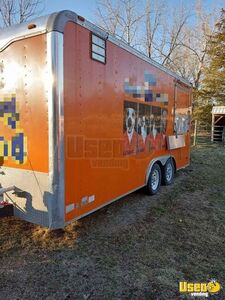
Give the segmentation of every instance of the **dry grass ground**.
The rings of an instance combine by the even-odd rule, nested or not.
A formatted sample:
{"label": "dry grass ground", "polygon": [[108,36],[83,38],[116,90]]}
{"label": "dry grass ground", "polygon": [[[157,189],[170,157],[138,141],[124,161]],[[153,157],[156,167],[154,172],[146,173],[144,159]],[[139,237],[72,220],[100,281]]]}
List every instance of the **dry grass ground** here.
{"label": "dry grass ground", "polygon": [[[0,300],[27,299],[118,299],[156,299],[161,300],[190,299],[187,295],[183,296],[178,292],[178,284],[180,280],[205,281],[215,278],[225,287],[225,148],[197,148],[192,151],[192,162],[190,167],[177,173],[174,185],[167,187],[162,187],[160,194],[153,197],[146,196],[143,190],[138,191],[107,207],[69,226],[65,230],[52,232],[34,225],[12,218],[0,220]],[[223,289],[218,295],[214,295],[209,299],[225,299],[225,293]]]}

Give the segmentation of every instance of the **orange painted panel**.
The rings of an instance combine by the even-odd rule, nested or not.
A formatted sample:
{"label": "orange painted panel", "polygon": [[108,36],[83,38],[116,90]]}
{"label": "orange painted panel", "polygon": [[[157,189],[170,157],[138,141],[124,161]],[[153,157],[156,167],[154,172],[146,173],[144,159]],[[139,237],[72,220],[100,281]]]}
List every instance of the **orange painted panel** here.
{"label": "orange painted panel", "polygon": [[[66,24],[64,36],[64,102],[65,124],[65,206],[75,204],[75,209],[66,214],[66,221],[85,214],[102,206],[108,202],[144,185],[148,164],[155,157],[171,153],[175,156],[179,167],[189,164],[189,141],[188,136],[186,149],[171,151],[166,150],[165,138],[169,135],[174,135],[174,78],[162,71],[112,43],[107,40],[107,61],[105,65],[91,59],[91,35],[90,31],[71,22]],[[150,129],[146,136],[141,133],[143,123]],[[133,141],[129,140],[129,133],[125,129],[131,127]]]}
{"label": "orange painted panel", "polygon": [[48,106],[46,86],[45,87],[47,74],[46,65],[47,61],[46,54],[46,35],[41,35],[17,41],[9,45],[5,50],[0,53],[0,67],[1,71],[0,92],[0,156],[1,162],[4,166],[48,173]]}

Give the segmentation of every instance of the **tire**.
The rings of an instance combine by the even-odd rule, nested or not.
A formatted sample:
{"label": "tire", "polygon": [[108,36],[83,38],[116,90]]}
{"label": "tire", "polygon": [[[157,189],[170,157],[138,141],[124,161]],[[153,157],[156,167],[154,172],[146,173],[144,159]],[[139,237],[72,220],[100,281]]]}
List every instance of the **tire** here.
{"label": "tire", "polygon": [[162,184],[165,185],[171,185],[173,183],[174,179],[175,168],[173,160],[170,158],[169,158],[163,168],[162,179]]}
{"label": "tire", "polygon": [[160,167],[156,162],[152,167],[148,180],[147,187],[147,193],[150,195],[155,195],[159,191],[161,183],[162,174],[161,173],[161,169]]}

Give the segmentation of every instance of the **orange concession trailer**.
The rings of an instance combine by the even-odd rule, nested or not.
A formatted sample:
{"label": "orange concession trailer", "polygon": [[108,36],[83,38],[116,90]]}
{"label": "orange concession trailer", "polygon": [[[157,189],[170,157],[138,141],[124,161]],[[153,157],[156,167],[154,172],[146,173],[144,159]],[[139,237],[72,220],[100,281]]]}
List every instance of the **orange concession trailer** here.
{"label": "orange concession trailer", "polygon": [[6,202],[13,203],[14,215],[22,219],[51,228],[61,228],[73,220],[78,219],[144,186],[149,194],[157,193],[161,184],[171,184],[176,170],[186,167],[190,161],[190,141],[191,85],[185,80],[71,11],[62,11],[21,24],[0,31],[0,181]]}

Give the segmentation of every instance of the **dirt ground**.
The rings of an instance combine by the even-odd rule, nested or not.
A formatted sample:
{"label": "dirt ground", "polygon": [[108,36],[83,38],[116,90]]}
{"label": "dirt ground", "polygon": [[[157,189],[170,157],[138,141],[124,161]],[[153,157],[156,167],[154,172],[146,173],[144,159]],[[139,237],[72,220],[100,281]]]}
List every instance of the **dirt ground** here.
{"label": "dirt ground", "polygon": [[[0,219],[0,300],[29,299],[102,299],[152,299],[156,300],[195,299],[179,293],[178,286],[181,280],[206,282],[215,277],[225,287],[225,147],[195,148],[192,152],[192,162],[190,167],[177,173],[175,183],[168,187],[162,187],[160,193],[153,197],[146,196],[144,190],[140,190],[85,218],[68,226],[65,230],[50,232],[46,229],[12,218]],[[225,299],[225,292],[222,288],[218,295],[210,296],[210,299]]]}

